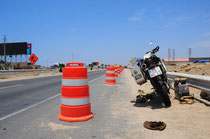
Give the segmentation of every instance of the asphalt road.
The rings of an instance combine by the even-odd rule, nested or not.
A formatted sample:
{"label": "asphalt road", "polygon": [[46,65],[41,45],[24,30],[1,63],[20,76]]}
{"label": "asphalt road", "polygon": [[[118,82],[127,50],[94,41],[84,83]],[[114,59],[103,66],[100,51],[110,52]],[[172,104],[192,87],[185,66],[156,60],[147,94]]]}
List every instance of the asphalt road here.
{"label": "asphalt road", "polygon": [[[0,84],[0,118],[1,118],[8,115],[20,110],[24,109],[42,101],[57,94],[60,94],[61,82],[61,80],[62,76],[53,76],[49,77],[44,77],[31,79],[2,82]],[[88,80],[92,80],[96,78],[105,74],[105,71],[94,71],[88,73]],[[58,90],[56,91],[53,90]]]}
{"label": "asphalt road", "polygon": [[[21,107],[18,107],[19,111],[13,115],[10,114],[10,116],[5,118],[4,119],[0,118],[0,139],[18,139],[16,138],[24,139],[90,139],[98,139],[123,138],[127,139],[132,137],[132,133],[128,134],[132,129],[130,129],[134,127],[129,126],[128,123],[129,118],[127,113],[132,105],[130,105],[130,98],[129,89],[126,88],[126,76],[122,73],[117,79],[117,85],[105,85],[105,71],[99,71],[95,72],[90,72],[89,75],[90,99],[91,105],[91,111],[95,117],[87,121],[81,122],[67,122],[58,120],[58,115],[60,112],[60,77],[54,77],[50,78],[51,82],[46,79],[36,79],[38,85],[33,88],[37,89],[36,93],[30,97],[31,92],[27,94],[30,95],[21,100],[21,104],[26,104]],[[29,83],[29,79],[28,81],[20,81],[19,84]],[[13,90],[17,90],[24,87],[18,86]],[[48,83],[52,85],[47,86],[50,86],[45,88],[44,85]],[[15,85],[14,82],[10,82],[10,84],[5,84],[6,85]],[[138,131],[138,138],[143,133]],[[42,99],[39,97],[42,93]],[[31,101],[28,101],[26,102],[27,98]],[[9,99],[6,103],[10,103]],[[1,103],[1,109],[2,108],[3,103]],[[14,103],[14,105],[10,107],[16,107]]]}

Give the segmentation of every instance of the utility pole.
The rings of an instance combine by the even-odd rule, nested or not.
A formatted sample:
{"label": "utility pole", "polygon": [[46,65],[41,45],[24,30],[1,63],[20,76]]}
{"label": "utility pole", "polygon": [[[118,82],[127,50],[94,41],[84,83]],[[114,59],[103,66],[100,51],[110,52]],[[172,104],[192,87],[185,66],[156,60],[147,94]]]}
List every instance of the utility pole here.
{"label": "utility pole", "polygon": [[48,59],[46,62],[46,70],[48,67]]}
{"label": "utility pole", "polygon": [[174,65],[175,63],[175,49],[172,49],[172,57],[173,61],[172,59]]}
{"label": "utility pole", "polygon": [[4,60],[6,63],[6,35],[4,35]]}
{"label": "utility pole", "polygon": [[192,48],[189,48],[189,60],[191,58],[192,54]]}
{"label": "utility pole", "polygon": [[170,66],[171,62],[171,49],[169,47],[168,52],[168,63]]}

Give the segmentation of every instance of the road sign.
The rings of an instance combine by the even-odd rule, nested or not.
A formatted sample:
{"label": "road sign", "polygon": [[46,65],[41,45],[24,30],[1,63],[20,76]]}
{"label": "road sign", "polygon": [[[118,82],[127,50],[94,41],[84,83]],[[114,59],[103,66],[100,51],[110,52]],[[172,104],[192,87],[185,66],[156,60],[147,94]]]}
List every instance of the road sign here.
{"label": "road sign", "polygon": [[38,59],[38,57],[34,54],[32,54],[29,59],[33,65],[34,64],[35,64]]}
{"label": "road sign", "polygon": [[132,60],[130,60],[129,63],[132,63]]}

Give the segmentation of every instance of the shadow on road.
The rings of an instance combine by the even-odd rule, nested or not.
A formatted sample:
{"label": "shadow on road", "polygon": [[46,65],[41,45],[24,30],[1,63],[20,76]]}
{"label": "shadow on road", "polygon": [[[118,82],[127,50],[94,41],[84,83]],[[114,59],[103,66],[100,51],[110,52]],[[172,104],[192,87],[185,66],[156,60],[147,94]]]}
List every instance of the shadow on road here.
{"label": "shadow on road", "polygon": [[147,107],[152,109],[156,109],[167,108],[169,108],[165,106],[162,101],[162,97],[160,96],[155,95],[154,97],[153,95],[153,98],[145,103],[136,103],[132,106],[139,107]]}

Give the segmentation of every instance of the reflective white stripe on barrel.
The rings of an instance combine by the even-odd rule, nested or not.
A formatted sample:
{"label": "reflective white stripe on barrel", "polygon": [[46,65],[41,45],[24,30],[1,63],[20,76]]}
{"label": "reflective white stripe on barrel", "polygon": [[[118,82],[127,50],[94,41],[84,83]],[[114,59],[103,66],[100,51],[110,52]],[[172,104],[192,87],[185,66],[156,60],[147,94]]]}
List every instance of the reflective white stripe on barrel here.
{"label": "reflective white stripe on barrel", "polygon": [[106,71],[106,73],[115,73],[115,71]]}
{"label": "reflective white stripe on barrel", "polygon": [[61,98],[61,104],[66,105],[85,105],[90,103],[90,101],[89,97],[85,97],[87,98],[72,99],[66,98]]}
{"label": "reflective white stripe on barrel", "polygon": [[83,86],[88,85],[88,79],[62,79],[62,85],[65,86]]}
{"label": "reflective white stripe on barrel", "polygon": [[106,79],[115,79],[115,77],[106,77]]}

